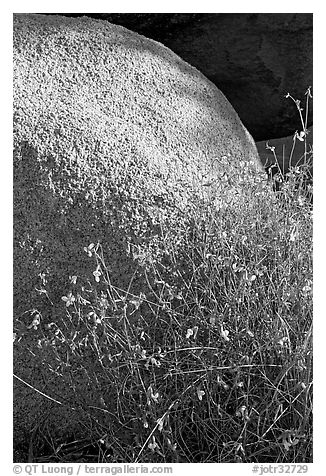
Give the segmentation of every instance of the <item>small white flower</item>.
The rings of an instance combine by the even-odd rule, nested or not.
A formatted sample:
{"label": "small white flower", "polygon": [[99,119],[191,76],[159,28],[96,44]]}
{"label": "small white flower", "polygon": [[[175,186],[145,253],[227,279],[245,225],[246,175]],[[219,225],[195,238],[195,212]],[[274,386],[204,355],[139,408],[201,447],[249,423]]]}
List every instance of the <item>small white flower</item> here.
{"label": "small white flower", "polygon": [[98,282],[100,281],[100,277],[102,273],[101,273],[99,264],[96,269],[93,273],[94,277],[95,277],[95,281]]}
{"label": "small white flower", "polygon": [[289,337],[286,336],[282,337],[280,340],[279,338],[278,344],[282,346],[287,342],[288,342],[288,338]]}
{"label": "small white flower", "polygon": [[157,366],[155,367],[159,367],[161,366],[161,362],[157,360],[153,357],[151,357],[150,360],[151,364]]}
{"label": "small white flower", "polygon": [[230,341],[230,338],[228,337],[229,333],[229,331],[225,329],[224,330],[222,326],[221,327],[220,334],[223,339],[227,342]]}
{"label": "small white flower", "polygon": [[216,323],[216,317],[214,316],[210,316],[210,317],[209,321],[212,326],[214,326]]}
{"label": "small white flower", "polygon": [[92,257],[92,251],[95,245],[94,243],[91,243],[88,247],[84,247],[84,251],[88,254],[89,257]]}
{"label": "small white flower", "polygon": [[37,313],[33,319],[32,323],[28,326],[26,327],[29,329],[34,328],[34,330],[37,330],[38,325],[40,324],[40,315],[38,314]]}
{"label": "small white flower", "polygon": [[69,292],[68,296],[64,296],[63,295],[62,300],[66,302],[66,307],[68,307],[73,304],[76,300],[77,299],[73,296],[72,292]]}
{"label": "small white flower", "polygon": [[304,141],[304,139],[306,135],[307,134],[303,131],[302,130],[299,134],[296,130],[295,136],[298,140],[303,141]]}
{"label": "small white flower", "polygon": [[142,331],[140,337],[141,340],[146,340],[144,336],[145,335],[144,331]]}
{"label": "small white flower", "polygon": [[[149,397],[153,400],[154,400],[155,403],[158,403],[159,395],[159,393],[158,392],[154,393],[153,390],[152,385],[150,385],[147,390],[147,397]],[[148,399],[148,403],[150,403],[149,401]]]}
{"label": "small white flower", "polygon": [[197,389],[197,395],[199,400],[202,401],[202,397],[205,395],[205,391],[201,390],[199,386]]}
{"label": "small white flower", "polygon": [[246,406],[244,405],[242,405],[236,412],[236,416],[242,416],[245,420],[249,420],[248,411]]}
{"label": "small white flower", "polygon": [[192,336],[194,332],[193,333],[193,329],[189,329],[187,330],[186,339],[188,339]]}
{"label": "small white flower", "polygon": [[303,287],[302,290],[304,293],[308,293],[312,289],[311,286],[307,285]]}
{"label": "small white flower", "polygon": [[164,422],[164,414],[163,417],[162,417],[158,419],[157,420],[158,426],[158,430],[161,431],[163,430]]}
{"label": "small white flower", "polygon": [[158,449],[158,444],[156,442],[154,434],[152,437],[152,441],[148,444],[148,447],[154,452],[157,447]]}
{"label": "small white flower", "polygon": [[168,438],[167,437],[167,441],[169,448],[173,451],[175,451],[177,447],[177,445],[175,442],[172,446],[172,443],[170,439]]}

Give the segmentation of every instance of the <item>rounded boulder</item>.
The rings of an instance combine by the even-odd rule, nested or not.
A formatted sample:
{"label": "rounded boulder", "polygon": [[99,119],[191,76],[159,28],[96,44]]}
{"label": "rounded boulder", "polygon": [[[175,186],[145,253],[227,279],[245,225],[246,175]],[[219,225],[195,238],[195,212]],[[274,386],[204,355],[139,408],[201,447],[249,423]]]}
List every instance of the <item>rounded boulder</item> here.
{"label": "rounded boulder", "polygon": [[[35,340],[34,332],[36,311],[41,321],[41,326],[56,319],[57,305],[62,306],[72,276],[82,276],[94,281],[94,270],[85,250],[92,243],[101,243],[112,285],[138,293],[146,280],[143,271],[162,259],[167,238],[181,248],[184,234],[205,204],[214,202],[216,207],[236,207],[240,202],[248,199],[248,182],[263,181],[264,175],[254,141],[223,94],[199,72],[162,45],[121,27],[100,20],[31,14],[16,14],[14,18],[14,317],[31,341]],[[18,347],[14,364],[18,376],[15,398],[16,426],[28,431],[33,428],[43,405],[47,402],[55,407],[51,414],[57,415],[63,409],[42,395],[52,395],[57,386],[55,372],[46,382],[42,376],[42,362],[36,362],[32,352],[21,353]],[[63,416],[62,431],[73,422],[70,418]]]}

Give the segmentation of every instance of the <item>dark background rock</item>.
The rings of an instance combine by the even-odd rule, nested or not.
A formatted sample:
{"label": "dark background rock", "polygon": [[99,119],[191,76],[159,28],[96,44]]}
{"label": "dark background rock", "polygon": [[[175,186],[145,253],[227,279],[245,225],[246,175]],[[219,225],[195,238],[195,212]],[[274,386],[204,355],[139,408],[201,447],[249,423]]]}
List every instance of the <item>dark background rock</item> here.
{"label": "dark background rock", "polygon": [[307,134],[305,140],[300,140],[292,135],[286,137],[274,139],[267,141],[260,141],[256,143],[256,145],[261,161],[268,173],[273,176],[280,173],[282,178],[287,176],[293,167],[299,167],[305,170],[305,185],[312,185],[313,169],[313,126],[307,130]]}
{"label": "dark background rock", "polygon": [[[299,116],[294,104],[284,97],[288,92],[297,99],[303,100],[306,89],[312,85],[312,53],[313,15],[309,13],[300,14],[294,13],[247,13],[243,14],[195,13],[71,13],[64,16],[86,16],[106,20],[120,25],[163,43],[189,63],[197,68],[225,94],[256,141],[286,136],[300,128]],[[312,125],[312,107],[309,113],[308,125]]]}

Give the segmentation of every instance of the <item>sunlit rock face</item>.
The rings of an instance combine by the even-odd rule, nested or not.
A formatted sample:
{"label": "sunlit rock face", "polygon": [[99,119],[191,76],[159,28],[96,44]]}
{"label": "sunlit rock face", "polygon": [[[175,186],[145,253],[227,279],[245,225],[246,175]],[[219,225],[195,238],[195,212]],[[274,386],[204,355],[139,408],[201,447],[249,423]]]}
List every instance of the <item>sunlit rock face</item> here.
{"label": "sunlit rock face", "polygon": [[[161,42],[190,64],[197,68],[225,94],[256,141],[287,136],[300,127],[300,119],[296,109],[285,96],[289,91],[296,99],[303,100],[306,89],[313,84],[313,13],[117,13],[86,13],[90,17],[104,19]],[[308,124],[312,125],[312,103],[309,108]],[[83,13],[67,13],[66,16],[83,16]]]}
{"label": "sunlit rock face", "polygon": [[243,164],[254,174],[259,165],[255,144],[233,109],[220,91],[201,74],[163,46],[118,26],[87,18],[77,19],[36,15],[16,15],[15,20],[14,47],[15,52],[14,81],[14,135],[16,278],[18,289],[25,289],[20,300],[39,283],[38,273],[53,275],[73,273],[85,267],[85,254],[82,249],[93,241],[101,241],[109,252],[112,271],[116,270],[122,285],[129,283],[134,261],[125,253],[129,245],[149,246],[157,233],[159,222],[171,227],[192,212],[198,198],[207,199],[213,192],[207,184],[226,171],[236,177],[230,189],[239,187],[237,175]]}

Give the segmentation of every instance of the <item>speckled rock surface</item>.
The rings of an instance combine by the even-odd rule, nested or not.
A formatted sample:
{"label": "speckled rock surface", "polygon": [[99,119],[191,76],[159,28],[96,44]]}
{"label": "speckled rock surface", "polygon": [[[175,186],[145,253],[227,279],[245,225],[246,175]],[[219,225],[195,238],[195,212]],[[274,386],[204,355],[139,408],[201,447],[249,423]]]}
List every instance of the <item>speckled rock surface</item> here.
{"label": "speckled rock surface", "polygon": [[[94,281],[93,270],[83,248],[93,242],[102,244],[113,284],[125,290],[132,281],[131,291],[138,292],[144,282],[142,267],[160,259],[162,254],[162,230],[168,231],[170,239],[182,243],[182,231],[198,213],[198,205],[214,199],[217,206],[233,206],[246,198],[244,185],[249,176],[258,181],[263,177],[256,147],[253,140],[222,93],[200,73],[162,45],[120,27],[99,20],[19,14],[14,16],[14,314],[24,336],[37,344],[37,337],[31,325],[33,309],[41,313],[41,327],[56,319],[69,285],[69,275],[83,276]],[[58,425],[64,434],[74,427],[75,416],[17,379],[15,389],[15,421],[16,441],[44,418],[51,425]],[[15,357],[15,369],[18,376],[42,392],[59,401],[69,401],[71,388],[61,388],[56,373],[44,378],[41,364],[30,352],[23,356],[18,345]]]}

